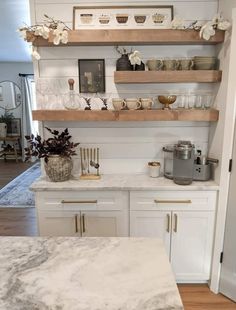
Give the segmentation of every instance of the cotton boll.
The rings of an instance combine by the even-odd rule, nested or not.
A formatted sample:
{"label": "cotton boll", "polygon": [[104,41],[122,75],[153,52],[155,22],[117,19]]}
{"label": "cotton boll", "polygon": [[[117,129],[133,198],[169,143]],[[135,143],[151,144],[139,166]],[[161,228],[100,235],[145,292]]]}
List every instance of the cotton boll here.
{"label": "cotton boll", "polygon": [[224,30],[224,31],[230,28],[231,25],[230,22],[226,21],[227,20],[223,20],[219,22],[217,26],[218,29],[220,30]]}

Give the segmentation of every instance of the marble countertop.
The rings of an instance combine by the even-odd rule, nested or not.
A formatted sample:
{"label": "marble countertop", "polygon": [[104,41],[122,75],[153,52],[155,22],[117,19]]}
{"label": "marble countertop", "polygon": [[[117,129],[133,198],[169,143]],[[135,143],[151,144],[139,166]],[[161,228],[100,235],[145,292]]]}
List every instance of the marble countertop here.
{"label": "marble countertop", "polygon": [[200,182],[202,181],[194,181],[191,185],[183,186],[175,184],[173,181],[163,177],[156,178],[152,178],[147,175],[138,174],[136,175],[102,175],[100,180],[82,180],[75,178],[65,182],[49,182],[46,178],[42,178],[36,181],[30,186],[33,191],[66,190],[108,190],[179,190],[211,190],[217,190],[220,188],[216,182],[212,181]]}
{"label": "marble countertop", "polygon": [[145,238],[79,238],[73,237],[61,238],[1,237],[0,242],[0,310],[119,310],[134,310],[183,309],[182,303],[179,294],[163,244],[159,239]]}

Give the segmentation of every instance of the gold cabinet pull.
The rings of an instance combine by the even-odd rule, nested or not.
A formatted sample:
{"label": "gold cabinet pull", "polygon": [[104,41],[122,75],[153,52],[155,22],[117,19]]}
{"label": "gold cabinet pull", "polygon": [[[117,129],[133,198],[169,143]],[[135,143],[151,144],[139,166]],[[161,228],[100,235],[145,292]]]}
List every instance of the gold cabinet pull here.
{"label": "gold cabinet pull", "polygon": [[178,225],[178,219],[177,214],[174,214],[174,232],[177,233]]}
{"label": "gold cabinet pull", "polygon": [[168,213],[166,216],[167,220],[167,225],[166,230],[169,234],[170,232],[170,216]]}
{"label": "gold cabinet pull", "polygon": [[188,204],[193,202],[190,200],[163,200],[155,199],[154,202],[157,203],[184,203]]}
{"label": "gold cabinet pull", "polygon": [[64,204],[88,204],[86,203],[91,204],[96,204],[97,202],[97,200],[61,200],[61,203]]}
{"label": "gold cabinet pull", "polygon": [[85,214],[82,214],[82,233],[85,233],[86,229],[85,224]]}
{"label": "gold cabinet pull", "polygon": [[76,213],[75,218],[75,233],[78,233],[78,216]]}

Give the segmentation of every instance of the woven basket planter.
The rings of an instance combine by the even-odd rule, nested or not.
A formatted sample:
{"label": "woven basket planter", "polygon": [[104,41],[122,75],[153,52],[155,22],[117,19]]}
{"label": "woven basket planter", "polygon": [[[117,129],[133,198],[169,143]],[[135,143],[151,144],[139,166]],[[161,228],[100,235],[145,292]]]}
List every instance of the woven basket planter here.
{"label": "woven basket planter", "polygon": [[73,166],[73,163],[71,158],[66,157],[58,155],[50,155],[46,164],[45,162],[45,170],[47,175],[50,179],[51,181],[56,182],[61,182],[69,180],[70,178]]}

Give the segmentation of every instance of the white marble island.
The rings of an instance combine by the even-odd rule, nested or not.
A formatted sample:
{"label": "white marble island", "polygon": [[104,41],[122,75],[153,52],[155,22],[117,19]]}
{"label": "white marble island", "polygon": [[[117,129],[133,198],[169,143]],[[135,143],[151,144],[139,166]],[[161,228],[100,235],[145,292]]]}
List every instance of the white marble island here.
{"label": "white marble island", "polygon": [[115,310],[154,310],[183,309],[181,301],[162,242],[158,239],[138,238],[37,238],[12,237],[1,237],[0,242],[0,310],[7,310]]}

